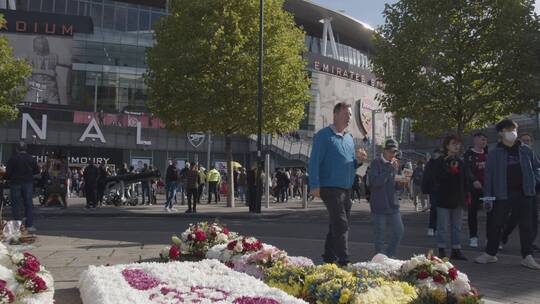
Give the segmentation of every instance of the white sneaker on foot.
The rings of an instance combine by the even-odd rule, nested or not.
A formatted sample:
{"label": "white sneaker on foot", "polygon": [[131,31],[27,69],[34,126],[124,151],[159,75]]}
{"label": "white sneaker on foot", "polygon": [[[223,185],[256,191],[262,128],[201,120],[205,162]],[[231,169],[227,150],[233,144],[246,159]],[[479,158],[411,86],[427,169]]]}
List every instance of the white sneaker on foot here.
{"label": "white sneaker on foot", "polygon": [[38,230],[33,226],[29,226],[31,227],[27,227],[27,231],[30,232],[35,232]]}
{"label": "white sneaker on foot", "polygon": [[169,213],[171,213],[173,211],[169,208],[165,208],[165,210]]}
{"label": "white sneaker on foot", "polygon": [[436,234],[435,233],[434,229],[430,228],[428,228],[427,233],[428,236],[432,237]]}
{"label": "white sneaker on foot", "polygon": [[168,209],[172,212],[178,212],[178,210],[174,208],[173,208]]}
{"label": "white sneaker on foot", "polygon": [[498,260],[496,256],[492,256],[486,253],[481,254],[483,255],[478,256],[475,260],[476,263],[483,264],[494,263],[498,261]]}
{"label": "white sneaker on foot", "polygon": [[522,260],[521,265],[527,268],[535,270],[540,270],[540,266],[535,260],[532,255],[528,255]]}
{"label": "white sneaker on foot", "polygon": [[469,247],[474,248],[478,248],[478,238],[476,237],[472,237],[471,239],[470,237],[469,243]]}

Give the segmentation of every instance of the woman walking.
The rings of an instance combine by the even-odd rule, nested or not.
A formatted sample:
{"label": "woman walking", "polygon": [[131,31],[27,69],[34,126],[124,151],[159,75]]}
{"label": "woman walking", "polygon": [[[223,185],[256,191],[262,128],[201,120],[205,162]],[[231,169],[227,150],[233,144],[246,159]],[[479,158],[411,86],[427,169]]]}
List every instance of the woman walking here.
{"label": "woman walking", "polygon": [[463,160],[460,158],[461,144],[460,138],[456,135],[450,135],[444,138],[443,145],[443,149],[444,155],[435,162],[435,177],[438,188],[439,198],[437,208],[437,244],[440,258],[446,257],[446,251],[448,232],[450,236],[451,246],[451,259],[462,260],[468,260],[461,251],[461,242],[460,237],[462,226],[462,214],[463,210],[466,206],[465,183],[465,169]]}

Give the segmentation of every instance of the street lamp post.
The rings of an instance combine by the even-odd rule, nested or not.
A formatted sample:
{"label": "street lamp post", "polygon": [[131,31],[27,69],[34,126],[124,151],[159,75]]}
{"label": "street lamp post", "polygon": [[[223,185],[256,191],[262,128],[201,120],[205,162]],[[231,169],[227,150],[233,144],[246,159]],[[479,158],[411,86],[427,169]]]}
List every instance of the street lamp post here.
{"label": "street lamp post", "polygon": [[371,110],[372,114],[372,126],[371,143],[371,147],[372,151],[371,151],[373,159],[375,159],[376,149],[376,115],[377,113],[381,113],[383,111],[380,109],[373,109]]}
{"label": "street lamp post", "polygon": [[257,144],[257,171],[256,178],[257,191],[255,204],[256,204],[254,212],[257,213],[261,213],[262,197],[263,186],[262,179],[263,162],[262,153],[262,138],[263,116],[263,65],[264,43],[263,28],[264,30],[264,0],[260,0],[259,29],[259,55],[258,78],[258,99],[257,103],[258,121]]}

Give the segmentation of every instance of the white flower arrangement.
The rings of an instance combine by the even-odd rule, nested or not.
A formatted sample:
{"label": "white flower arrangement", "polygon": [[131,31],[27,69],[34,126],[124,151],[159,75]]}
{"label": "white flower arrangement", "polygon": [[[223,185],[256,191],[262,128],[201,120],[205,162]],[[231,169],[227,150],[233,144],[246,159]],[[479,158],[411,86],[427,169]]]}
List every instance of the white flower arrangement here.
{"label": "white flower arrangement", "polygon": [[222,303],[235,303],[238,299],[261,298],[277,301],[278,303],[297,304],[307,304],[303,300],[297,299],[276,288],[272,288],[260,281],[248,275],[234,271],[215,260],[204,260],[200,262],[147,263],[109,266],[91,266],[82,273],[79,283],[81,297],[83,304],[110,304],[135,303],[139,304],[174,303]]}

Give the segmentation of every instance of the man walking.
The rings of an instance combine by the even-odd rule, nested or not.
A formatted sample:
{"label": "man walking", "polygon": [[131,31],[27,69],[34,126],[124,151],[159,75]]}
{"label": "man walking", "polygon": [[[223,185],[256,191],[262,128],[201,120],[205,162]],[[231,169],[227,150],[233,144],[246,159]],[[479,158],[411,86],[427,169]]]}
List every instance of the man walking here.
{"label": "man walking", "polygon": [[[385,143],[383,153],[380,157],[373,160],[370,165],[369,180],[371,190],[370,207],[374,222],[375,252],[385,254],[390,257],[394,257],[398,246],[403,236],[404,228],[399,210],[399,202],[396,191],[396,173],[399,168],[399,164],[396,155],[398,152],[398,143],[392,139],[388,139]],[[392,233],[386,250],[383,249],[386,231],[386,227],[390,227]]]}
{"label": "man walking", "polygon": [[323,257],[324,262],[331,263],[337,261],[339,265],[345,265],[349,263],[348,244],[348,235],[351,204],[351,190],[356,170],[362,162],[367,159],[366,153],[360,150],[355,152],[353,136],[345,130],[349,125],[352,116],[351,105],[342,102],[335,105],[333,112],[334,116],[332,125],[322,129],[315,135],[309,165],[309,182],[312,196],[321,197],[329,213],[329,229],[326,239]]}
{"label": "man walking", "polygon": [[97,200],[98,172],[98,168],[94,164],[91,158],[83,173],[85,188],[86,208],[96,208],[97,204]]}
{"label": "man walking", "polygon": [[[192,163],[190,169],[186,172],[185,181],[184,187],[187,195],[188,207],[185,213],[196,213],[197,204],[199,200],[198,189],[200,182],[200,178],[198,170],[198,167],[196,163]],[[193,201],[193,206],[192,204]]]}
{"label": "man walking", "polygon": [[212,166],[210,171],[208,173],[207,177],[209,186],[208,193],[208,204],[210,204],[212,199],[212,194],[214,194],[215,198],[215,203],[217,204],[219,200],[218,191],[218,186],[221,180],[221,176],[219,172],[215,167],[216,166]]}
{"label": "man walking", "polygon": [[166,198],[165,211],[172,212],[177,211],[173,207],[173,202],[175,198],[177,187],[177,183],[179,175],[178,170],[176,166],[176,162],[169,160],[169,165],[166,172]]}
{"label": "man walking", "polygon": [[478,248],[478,211],[481,206],[481,202],[480,198],[483,197],[484,172],[487,158],[487,153],[486,149],[487,143],[487,136],[482,133],[477,133],[473,135],[473,146],[465,152],[464,159],[467,175],[467,179],[469,183],[468,187],[470,191],[471,198],[468,207],[468,222],[470,239],[469,240],[469,247],[474,248]]}
{"label": "man walking", "polygon": [[[425,195],[422,191],[422,182],[424,174],[424,165],[422,161],[419,161],[413,171],[411,178],[411,186],[414,205],[416,211],[426,211],[426,199]],[[421,209],[418,208],[418,203],[420,203]]]}
{"label": "man walking", "polygon": [[540,271],[540,266],[533,257],[532,242],[532,220],[531,215],[536,192],[535,188],[538,180],[540,180],[540,164],[529,147],[522,145],[517,138],[517,124],[512,120],[506,119],[496,124],[496,129],[502,139],[488,155],[485,174],[484,197],[489,198],[494,197],[491,218],[488,229],[488,241],[485,253],[474,260],[480,264],[494,263],[498,260],[496,256],[501,238],[502,229],[509,214],[514,213],[517,218],[519,226],[522,259],[521,266]]}
{"label": "man walking", "polygon": [[38,174],[40,171],[36,161],[32,156],[27,153],[27,147],[25,143],[21,142],[16,146],[16,154],[11,157],[8,161],[4,178],[9,181],[10,187],[10,195],[12,203],[12,211],[14,219],[20,221],[22,220],[21,212],[21,208],[24,208],[24,216],[26,220],[25,224],[29,232],[34,232],[37,230],[33,225],[33,203],[32,199],[33,191],[33,177]]}

